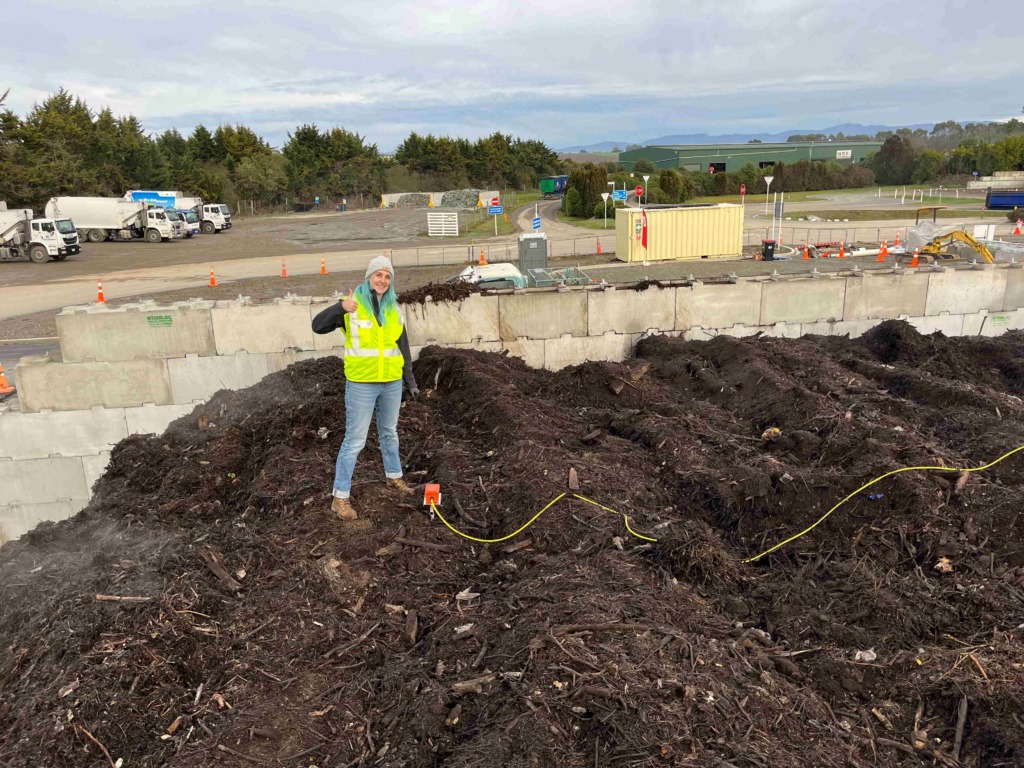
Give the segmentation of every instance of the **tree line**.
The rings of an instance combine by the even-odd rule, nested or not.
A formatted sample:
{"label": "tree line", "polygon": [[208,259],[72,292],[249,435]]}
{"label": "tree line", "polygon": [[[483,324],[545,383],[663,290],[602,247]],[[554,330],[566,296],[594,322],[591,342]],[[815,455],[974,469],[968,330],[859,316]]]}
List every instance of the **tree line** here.
{"label": "tree line", "polygon": [[289,200],[311,202],[317,197],[329,202],[347,197],[369,203],[385,192],[416,192],[467,187],[494,188],[536,186],[540,177],[561,171],[557,155],[540,141],[522,139],[499,133],[477,140],[409,134],[393,157],[384,154],[363,136],[339,127],[324,130],[312,124],[299,125],[279,150],[246,125],[196,126],[187,137],[174,128],[155,135],[148,133],[140,120],[132,115],[116,116],[108,107],[95,112],[82,100],[63,88],[36,105],[23,118],[3,105],[7,93],[0,94],[0,198],[13,207],[43,208],[50,196],[71,195],[120,197],[129,189],[175,189],[234,206],[241,199],[268,206]]}

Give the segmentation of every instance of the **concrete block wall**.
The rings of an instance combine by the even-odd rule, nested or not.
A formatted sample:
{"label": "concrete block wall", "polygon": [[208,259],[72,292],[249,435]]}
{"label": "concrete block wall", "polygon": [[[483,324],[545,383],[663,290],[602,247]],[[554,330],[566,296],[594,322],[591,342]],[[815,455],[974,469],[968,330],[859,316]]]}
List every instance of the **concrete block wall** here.
{"label": "concrete block wall", "polygon": [[172,421],[190,412],[194,406],[169,405],[134,408],[94,408],[87,411],[28,413],[10,411],[0,412],[0,543],[17,538],[41,522],[66,519],[80,510],[88,503],[93,485],[105,469],[113,447],[128,435],[159,433]]}
{"label": "concrete block wall", "polygon": [[[0,413],[0,537],[18,535],[29,522],[73,513],[87,502],[92,483],[106,465],[112,445],[130,433],[159,431],[219,390],[244,388],[297,361],[344,352],[342,333],[319,336],[311,332],[310,319],[334,300],[290,297],[262,305],[244,301],[158,306],[150,304],[123,311],[65,311],[58,326],[62,345],[75,359],[62,363],[37,359],[23,360],[17,370],[23,413]],[[761,333],[782,338],[810,334],[859,336],[885,319],[905,318],[922,332],[993,336],[1024,327],[1024,270],[1005,265],[976,268],[934,268],[789,278],[765,277],[654,288],[642,292],[593,286],[471,297],[457,304],[427,303],[403,307],[415,357],[428,344],[514,354],[534,366],[556,370],[589,360],[618,361],[628,356],[639,339],[654,332],[704,340],[722,334],[740,337]],[[138,358],[147,349],[132,336],[152,334],[152,357]]]}

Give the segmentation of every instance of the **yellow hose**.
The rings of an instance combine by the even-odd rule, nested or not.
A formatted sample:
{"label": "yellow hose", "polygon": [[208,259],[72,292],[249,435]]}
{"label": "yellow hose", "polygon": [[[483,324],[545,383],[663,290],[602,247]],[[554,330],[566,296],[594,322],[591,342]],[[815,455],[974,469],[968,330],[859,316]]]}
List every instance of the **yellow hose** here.
{"label": "yellow hose", "polygon": [[[879,476],[847,495],[807,528],[760,553],[741,562],[747,563],[754,562],[811,532],[841,506],[861,492],[881,481],[897,474],[912,471],[976,472],[987,470],[1011,456],[1024,450],[1024,446],[1019,446],[989,463],[975,468],[962,468],[938,466],[919,466],[899,468]],[[551,501],[517,530],[503,537],[492,539],[479,538],[459,530],[446,520],[434,503],[430,504],[431,509],[448,529],[461,537],[474,542],[488,544],[504,542],[515,537],[527,529],[544,513],[568,494],[562,493]],[[622,517],[628,532],[635,537],[645,541],[655,542],[658,540],[636,532],[630,525],[628,516],[579,494],[573,494],[572,497]]]}
{"label": "yellow hose", "polygon": [[741,561],[745,563],[754,562],[805,535],[814,529],[840,507],[856,495],[884,479],[900,473],[919,470],[954,472],[976,472],[988,469],[1014,454],[1024,450],[1024,445],[1010,451],[992,462],[978,467],[961,469],[953,467],[931,466],[924,466],[906,467],[890,471],[872,480],[846,496],[806,529],[778,543],[761,553]]}
{"label": "yellow hose", "polygon": [[[456,534],[471,541],[488,544],[506,541],[516,536],[524,531],[557,502],[566,497],[564,492],[550,502],[523,525],[515,531],[505,536],[494,539],[485,539],[476,537],[459,530],[447,521],[433,502],[429,506],[446,527]],[[573,493],[573,497],[615,514],[621,515],[624,519],[627,530],[634,536],[640,539],[653,542],[657,540],[638,533],[632,529],[627,516],[587,498]]]}

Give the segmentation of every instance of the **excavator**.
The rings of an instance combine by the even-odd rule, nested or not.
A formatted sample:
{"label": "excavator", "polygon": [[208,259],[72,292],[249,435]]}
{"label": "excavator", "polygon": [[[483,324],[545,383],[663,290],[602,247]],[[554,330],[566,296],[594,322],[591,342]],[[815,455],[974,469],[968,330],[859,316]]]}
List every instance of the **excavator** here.
{"label": "excavator", "polygon": [[958,260],[964,257],[955,250],[949,250],[949,246],[954,243],[960,243],[979,254],[986,263],[994,263],[995,259],[989,248],[969,234],[961,230],[955,230],[950,233],[938,236],[920,248],[920,256],[931,257],[927,260],[934,262],[941,260]]}

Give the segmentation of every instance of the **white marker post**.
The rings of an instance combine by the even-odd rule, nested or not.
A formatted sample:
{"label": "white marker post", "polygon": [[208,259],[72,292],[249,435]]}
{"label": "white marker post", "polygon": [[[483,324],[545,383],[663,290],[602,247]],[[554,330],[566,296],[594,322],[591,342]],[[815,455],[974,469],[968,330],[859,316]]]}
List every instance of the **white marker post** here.
{"label": "white marker post", "polygon": [[769,175],[764,177],[766,184],[766,203],[765,214],[769,213],[769,193],[770,185],[774,179],[774,175]]}
{"label": "white marker post", "polygon": [[609,197],[609,192],[602,192],[601,194],[604,204],[604,226],[603,228],[607,229],[607,201]]}

